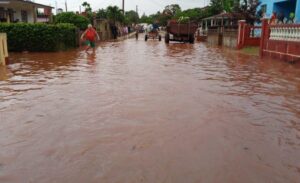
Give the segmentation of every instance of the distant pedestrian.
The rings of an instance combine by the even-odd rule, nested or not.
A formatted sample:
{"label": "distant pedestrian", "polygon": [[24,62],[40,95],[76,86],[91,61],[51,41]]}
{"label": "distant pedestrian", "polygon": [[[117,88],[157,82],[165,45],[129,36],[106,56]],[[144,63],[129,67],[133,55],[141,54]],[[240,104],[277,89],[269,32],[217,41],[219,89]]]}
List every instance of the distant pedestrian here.
{"label": "distant pedestrian", "polygon": [[276,24],[277,15],[276,12],[273,12],[272,16],[270,20],[270,24],[272,25]]}
{"label": "distant pedestrian", "polygon": [[287,23],[289,23],[293,24],[294,22],[295,17],[295,13],[293,12],[292,11],[289,15],[289,17],[287,21]]}
{"label": "distant pedestrian", "polygon": [[278,16],[277,20],[278,19],[277,23],[280,24],[284,24],[284,21],[285,17],[283,12],[281,12]]}
{"label": "distant pedestrian", "polygon": [[83,34],[82,33],[81,39],[85,38],[87,47],[86,47],[85,51],[87,51],[91,48],[93,48],[93,51],[95,51],[95,46],[96,36],[99,41],[100,39],[100,38],[98,34],[94,28],[93,28],[91,24],[89,24],[88,27]]}
{"label": "distant pedestrian", "polygon": [[137,23],[135,27],[135,32],[136,40],[138,40],[139,33],[140,27]]}
{"label": "distant pedestrian", "polygon": [[117,39],[118,35],[118,31],[116,26],[113,24],[109,27],[111,28],[111,32],[113,37],[113,39]]}
{"label": "distant pedestrian", "polygon": [[123,35],[127,35],[128,33],[128,27],[126,26],[124,27],[123,28]]}
{"label": "distant pedestrian", "polygon": [[128,33],[131,33],[131,28],[132,27],[128,26]]}

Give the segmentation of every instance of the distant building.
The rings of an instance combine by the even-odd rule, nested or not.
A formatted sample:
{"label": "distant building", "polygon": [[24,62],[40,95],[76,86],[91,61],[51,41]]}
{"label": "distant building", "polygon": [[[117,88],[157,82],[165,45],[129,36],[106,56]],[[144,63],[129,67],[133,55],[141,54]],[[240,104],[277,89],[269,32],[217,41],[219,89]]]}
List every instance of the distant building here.
{"label": "distant building", "polygon": [[93,24],[99,34],[101,40],[108,40],[113,38],[112,32],[111,30],[111,26],[108,20],[104,19],[100,19],[96,18],[93,20]]}
{"label": "distant building", "polygon": [[39,4],[31,1],[17,0],[0,0],[0,22],[6,22],[10,23],[15,22],[23,22],[30,23],[43,22],[47,22],[51,21],[52,17],[52,7],[50,6]]}
{"label": "distant building", "polygon": [[63,9],[62,8],[58,8],[57,10],[57,14],[63,13]]}
{"label": "distant building", "polygon": [[284,17],[289,17],[289,15],[291,12],[295,13],[295,21],[298,23],[300,23],[300,0],[260,0],[261,3],[259,7],[258,6],[258,10],[261,10],[266,13],[265,14],[266,17],[269,18],[271,17],[273,12],[276,12],[277,14],[282,13],[286,16]]}

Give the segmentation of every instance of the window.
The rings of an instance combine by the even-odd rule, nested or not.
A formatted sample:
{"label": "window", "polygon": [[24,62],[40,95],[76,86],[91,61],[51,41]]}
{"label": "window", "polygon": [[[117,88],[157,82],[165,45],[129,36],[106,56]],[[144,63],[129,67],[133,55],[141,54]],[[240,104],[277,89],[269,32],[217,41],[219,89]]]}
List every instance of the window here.
{"label": "window", "polygon": [[21,10],[21,16],[22,22],[26,22],[27,23],[28,22],[28,18],[27,11]]}
{"label": "window", "polygon": [[10,22],[14,22],[14,13],[13,9],[9,8],[8,7],[8,11],[7,9],[8,13]]}
{"label": "window", "polygon": [[5,12],[3,7],[0,7],[0,18],[2,18],[0,19],[5,18]]}
{"label": "window", "polygon": [[0,7],[0,22],[6,22],[6,20],[5,11],[3,7]]}
{"label": "window", "polygon": [[267,9],[267,5],[262,5],[261,8],[262,12],[265,13],[266,13]]}

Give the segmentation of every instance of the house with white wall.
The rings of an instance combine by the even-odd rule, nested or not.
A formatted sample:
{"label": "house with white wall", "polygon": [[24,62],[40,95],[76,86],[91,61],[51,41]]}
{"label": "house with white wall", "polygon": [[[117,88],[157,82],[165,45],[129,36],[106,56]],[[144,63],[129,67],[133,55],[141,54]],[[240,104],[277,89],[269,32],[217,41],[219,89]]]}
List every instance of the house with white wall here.
{"label": "house with white wall", "polygon": [[6,22],[10,23],[17,22],[34,23],[39,22],[50,22],[52,18],[52,8],[54,7],[33,2],[34,1],[24,0],[0,0],[0,22]]}

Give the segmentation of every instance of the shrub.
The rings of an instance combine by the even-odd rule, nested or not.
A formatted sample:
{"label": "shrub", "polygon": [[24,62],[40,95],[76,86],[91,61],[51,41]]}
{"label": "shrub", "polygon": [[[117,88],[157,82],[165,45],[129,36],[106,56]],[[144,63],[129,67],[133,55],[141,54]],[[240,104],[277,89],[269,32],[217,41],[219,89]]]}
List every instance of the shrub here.
{"label": "shrub", "polygon": [[90,20],[84,16],[78,15],[72,12],[64,12],[59,14],[54,17],[54,23],[69,23],[74,25],[80,29],[81,30],[83,30],[87,28],[88,24],[90,24]]}
{"label": "shrub", "polygon": [[11,51],[54,51],[66,49],[76,47],[76,41],[77,37],[76,30],[77,29],[74,25],[70,24],[59,24],[55,25],[39,24],[17,23],[13,24],[4,23],[0,23],[0,32],[3,32],[7,33],[8,41],[8,49]]}

